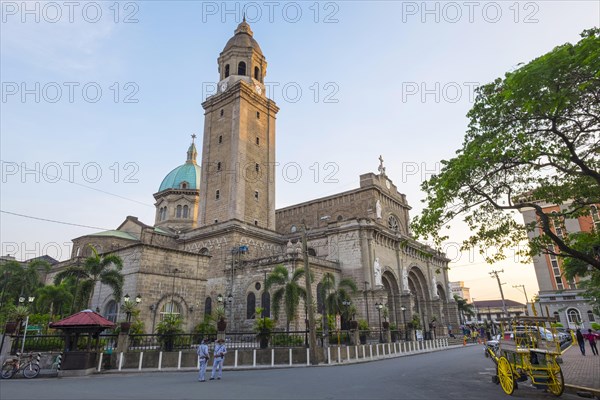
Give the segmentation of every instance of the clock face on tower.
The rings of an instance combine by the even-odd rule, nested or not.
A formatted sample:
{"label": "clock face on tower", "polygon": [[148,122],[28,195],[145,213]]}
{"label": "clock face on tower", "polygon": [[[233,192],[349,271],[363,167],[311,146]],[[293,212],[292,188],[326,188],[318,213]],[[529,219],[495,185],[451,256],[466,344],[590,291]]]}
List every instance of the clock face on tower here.
{"label": "clock face on tower", "polygon": [[226,91],[228,86],[227,82],[224,82],[220,84],[220,91],[222,92]]}
{"label": "clock face on tower", "polygon": [[258,94],[262,94],[262,89],[260,85],[256,84],[255,87],[255,89]]}
{"label": "clock face on tower", "polygon": [[390,189],[391,185],[390,181],[386,179],[386,182],[385,183],[387,188]]}

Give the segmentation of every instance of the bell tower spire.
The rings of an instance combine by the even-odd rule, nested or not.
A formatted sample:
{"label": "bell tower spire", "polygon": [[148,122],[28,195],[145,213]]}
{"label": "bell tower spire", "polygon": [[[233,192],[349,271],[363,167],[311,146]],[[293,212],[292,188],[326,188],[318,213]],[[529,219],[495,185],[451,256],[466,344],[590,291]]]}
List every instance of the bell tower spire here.
{"label": "bell tower spire", "polygon": [[245,18],[235,29],[234,35],[226,44],[218,59],[220,79],[218,92],[206,100],[202,105],[205,111],[204,134],[202,148],[201,207],[199,219],[199,226],[235,219],[260,227],[275,230],[275,119],[279,109],[274,102],[266,97],[263,83],[267,62]]}

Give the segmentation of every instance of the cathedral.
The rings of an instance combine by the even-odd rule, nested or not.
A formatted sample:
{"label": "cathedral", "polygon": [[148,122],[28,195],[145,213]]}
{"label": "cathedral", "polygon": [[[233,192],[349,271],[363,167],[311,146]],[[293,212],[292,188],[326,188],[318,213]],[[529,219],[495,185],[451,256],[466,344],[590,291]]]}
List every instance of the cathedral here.
{"label": "cathedral", "polygon": [[[200,164],[194,134],[184,162],[166,175],[154,196],[156,211],[154,224],[148,225],[129,215],[115,230],[86,235],[75,239],[71,258],[54,266],[48,277],[49,283],[57,272],[76,264],[91,253],[91,245],[101,253],[114,253],[123,259],[124,293],[141,296],[140,316],[149,334],[166,314],[177,313],[183,318],[185,331],[189,332],[219,305],[224,306],[230,332],[252,331],[256,307],[262,307],[270,315],[272,297],[264,288],[265,277],[279,264],[291,270],[302,267],[307,256],[313,276],[312,297],[322,304],[317,288],[324,274],[331,273],[337,278],[353,278],[359,289],[351,298],[357,310],[356,319],[368,320],[370,326],[378,327],[377,303],[387,305],[389,322],[401,328],[416,315],[424,324],[424,330],[435,329],[436,335],[444,335],[458,324],[457,308],[450,290],[447,270],[449,259],[439,252],[413,239],[409,229],[409,203],[385,171],[381,157],[378,172],[360,175],[355,189],[279,209],[275,209],[275,149],[277,104],[267,97],[264,84],[268,63],[248,24],[244,19],[218,57],[218,90],[202,104],[205,115]],[[97,283],[92,299],[92,307],[113,321],[124,319],[119,313],[121,299],[114,299],[109,287]],[[300,305],[301,314],[292,324],[291,329],[305,330],[304,305]],[[301,238],[305,233],[308,245],[307,255],[302,253]],[[285,316],[280,315],[279,326],[285,326]]]}

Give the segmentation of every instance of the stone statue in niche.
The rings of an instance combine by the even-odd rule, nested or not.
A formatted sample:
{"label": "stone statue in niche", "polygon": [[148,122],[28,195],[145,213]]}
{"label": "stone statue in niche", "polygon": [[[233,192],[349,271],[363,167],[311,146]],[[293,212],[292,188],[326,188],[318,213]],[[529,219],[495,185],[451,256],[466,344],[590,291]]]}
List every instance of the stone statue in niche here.
{"label": "stone statue in niche", "polygon": [[375,257],[374,268],[375,286],[383,286],[382,279],[382,272],[378,257],[377,259]]}
{"label": "stone statue in niche", "polygon": [[377,219],[382,219],[382,208],[380,200],[377,200],[376,205],[376,215]]}
{"label": "stone statue in niche", "polygon": [[402,274],[402,279],[403,289],[405,292],[409,292],[410,291],[408,281],[408,273],[407,268],[404,268]]}

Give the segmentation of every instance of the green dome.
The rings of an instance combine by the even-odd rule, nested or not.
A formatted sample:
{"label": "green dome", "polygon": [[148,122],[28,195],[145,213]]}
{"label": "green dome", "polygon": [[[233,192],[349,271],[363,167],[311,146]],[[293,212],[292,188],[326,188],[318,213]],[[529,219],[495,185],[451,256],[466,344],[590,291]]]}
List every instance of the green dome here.
{"label": "green dome", "polygon": [[[159,188],[159,192],[170,189],[200,189],[201,170],[196,161],[197,152],[194,143],[192,143],[187,152],[187,159],[186,163],[172,170],[163,180]],[[181,184],[186,183],[185,187]]]}

